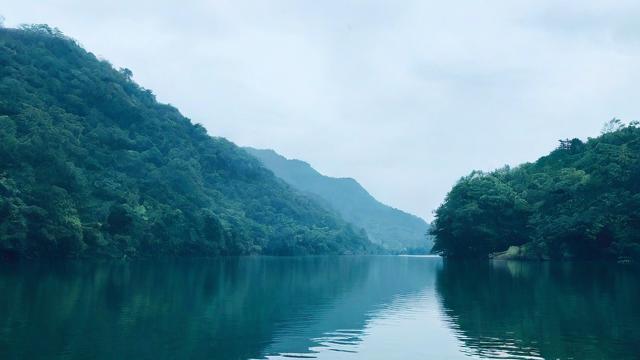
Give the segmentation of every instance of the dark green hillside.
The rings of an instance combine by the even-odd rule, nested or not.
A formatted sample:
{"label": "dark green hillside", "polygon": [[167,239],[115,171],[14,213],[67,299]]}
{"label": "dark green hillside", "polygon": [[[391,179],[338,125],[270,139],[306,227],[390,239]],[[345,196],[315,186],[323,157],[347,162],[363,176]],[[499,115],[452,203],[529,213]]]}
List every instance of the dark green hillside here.
{"label": "dark green hillside", "polygon": [[488,173],[474,172],[460,180],[453,188],[437,211],[432,231],[436,237],[434,251],[453,257],[486,257],[489,253],[507,250],[510,245],[522,246],[514,252],[517,257],[532,258],[609,258],[613,259],[640,258],[640,126],[636,121],[626,126],[614,118],[605,128],[602,135],[584,142],[578,139],[561,141],[557,149],[535,162],[522,165],[514,169],[505,168]]}
{"label": "dark green hillside", "polygon": [[163,254],[201,255],[266,253],[281,254],[365,253],[375,248],[362,234],[312,200],[292,190],[252,157],[225,139],[210,137],[202,126],[193,124],[173,107],[157,103],[153,94],[132,81],[129,69],[114,70],[108,62],[99,60],[59,32],[43,25],[14,29],[0,29],[0,251],[7,256],[143,256]]}
{"label": "dark green hillside", "polygon": [[432,247],[431,239],[427,235],[429,225],[425,221],[418,217],[380,203],[373,197],[356,181],[350,178],[334,178],[322,175],[305,162],[293,159],[289,160],[273,151],[245,148],[249,153],[259,159],[279,177],[294,187],[306,193],[316,197],[329,208],[335,210],[346,220],[366,231],[371,241],[393,251],[411,251],[428,252]]}

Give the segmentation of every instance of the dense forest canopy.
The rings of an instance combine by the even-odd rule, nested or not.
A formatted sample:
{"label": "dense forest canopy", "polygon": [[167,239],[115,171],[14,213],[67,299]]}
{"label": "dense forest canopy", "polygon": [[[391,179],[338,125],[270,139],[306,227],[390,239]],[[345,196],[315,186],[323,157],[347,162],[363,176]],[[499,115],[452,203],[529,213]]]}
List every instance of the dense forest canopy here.
{"label": "dense forest canopy", "polygon": [[250,148],[244,148],[257,158],[276,175],[294,187],[316,198],[328,208],[337,212],[347,221],[365,230],[370,240],[394,252],[409,253],[428,253],[433,245],[428,233],[429,225],[423,220],[415,215],[409,214],[381,203],[371,195],[355,180],[351,178],[335,178],[323,175],[318,172],[307,163],[299,160],[285,158],[272,150],[265,150]]}
{"label": "dense forest canopy", "polygon": [[605,126],[601,136],[583,141],[576,139],[561,140],[557,149],[533,163],[524,164],[513,169],[507,167],[487,173],[476,171],[458,181],[436,212],[431,230],[435,238],[434,252],[451,257],[485,257],[491,253],[507,250],[510,246],[523,246],[521,256],[529,258],[640,258],[640,126],[637,121],[624,126],[619,119],[614,119]]}
{"label": "dense forest canopy", "polygon": [[309,198],[293,190],[244,151],[225,139],[210,137],[202,126],[192,123],[171,106],[158,103],[152,92],[137,85],[127,69],[115,70],[108,62],[99,60],[60,32],[45,25],[30,25],[17,29],[0,28],[0,252],[25,256],[143,256],[161,254],[203,255],[232,254],[326,254],[363,253],[378,250],[363,234]]}

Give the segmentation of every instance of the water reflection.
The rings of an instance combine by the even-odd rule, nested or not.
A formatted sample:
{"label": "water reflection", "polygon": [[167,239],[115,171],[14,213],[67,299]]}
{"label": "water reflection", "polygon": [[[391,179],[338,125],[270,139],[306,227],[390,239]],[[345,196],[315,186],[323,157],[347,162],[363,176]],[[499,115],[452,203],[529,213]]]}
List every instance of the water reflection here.
{"label": "water reflection", "polygon": [[[439,265],[439,261],[424,261],[424,259],[407,257],[367,257],[361,258],[367,266],[366,275],[346,291],[327,302],[326,306],[318,307],[306,307],[300,315],[288,318],[275,335],[274,340],[263,353],[268,359],[289,358],[325,358],[328,353],[331,359],[361,352],[361,342],[368,336],[367,325],[373,318],[379,317],[381,312],[390,308],[403,299],[416,297],[426,288],[433,288],[435,269]],[[328,266],[323,271],[336,271]]]}
{"label": "water reflection", "polygon": [[447,321],[462,344],[463,352],[483,358],[548,359],[639,359],[640,351],[640,277],[636,269],[614,264],[582,263],[544,263],[508,262],[478,263],[445,261],[437,276],[436,286]]}
{"label": "water reflection", "polygon": [[424,276],[434,264],[409,258],[363,257],[267,258],[269,257],[205,260],[182,260],[121,262],[25,263],[0,265],[0,354],[3,359],[91,358],[96,359],[171,359],[175,358],[238,359],[263,358],[280,354],[312,354],[322,348],[346,351],[360,341],[365,324],[376,311],[395,298],[418,292],[433,281],[433,276]]}
{"label": "water reflection", "polygon": [[294,358],[387,360],[392,359],[482,359],[497,358],[526,359],[637,359],[640,336],[640,278],[635,269],[607,264],[564,264],[443,262],[440,258],[410,257],[332,257],[276,258],[263,257],[198,260],[130,261],[0,264],[0,359],[287,359]]}

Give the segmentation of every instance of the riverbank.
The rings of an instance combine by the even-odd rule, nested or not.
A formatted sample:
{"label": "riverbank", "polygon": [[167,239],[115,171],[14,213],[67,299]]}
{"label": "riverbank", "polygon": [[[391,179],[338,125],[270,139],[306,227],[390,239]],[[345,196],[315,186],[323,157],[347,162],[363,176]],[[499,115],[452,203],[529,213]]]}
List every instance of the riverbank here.
{"label": "riverbank", "polygon": [[[549,255],[538,250],[532,244],[528,243],[520,246],[511,246],[506,250],[501,252],[497,252],[489,254],[489,259],[496,260],[509,260],[532,261],[549,261],[553,259]],[[614,260],[621,264],[629,264],[636,263],[631,257],[620,257]],[[568,254],[564,254],[558,259],[563,260],[575,260],[575,258]]]}

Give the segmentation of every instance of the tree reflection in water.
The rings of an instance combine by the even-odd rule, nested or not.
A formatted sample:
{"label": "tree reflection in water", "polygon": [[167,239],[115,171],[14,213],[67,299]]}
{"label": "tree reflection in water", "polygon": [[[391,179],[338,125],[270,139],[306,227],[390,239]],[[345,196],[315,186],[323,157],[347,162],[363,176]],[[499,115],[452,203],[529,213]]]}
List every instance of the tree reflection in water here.
{"label": "tree reflection in water", "polygon": [[465,348],[465,352],[487,358],[604,359],[638,359],[638,345],[640,341],[640,278],[637,269],[615,264],[582,262],[544,263],[499,261],[489,262],[446,261],[437,273],[436,288],[442,308],[450,325]]}
{"label": "tree reflection in water", "polygon": [[[364,326],[374,310],[396,297],[417,292],[425,287],[425,282],[433,282],[433,271],[425,278],[424,263],[407,258],[379,257],[314,257],[296,258],[245,257],[240,258],[89,262],[83,261],[56,263],[28,262],[10,265],[0,264],[0,351],[2,359],[47,359],[59,357],[73,359],[114,359],[118,358],[157,359],[185,358],[196,359],[247,359],[282,353],[307,353],[318,345],[341,347],[359,342]],[[335,344],[320,344],[328,335]]]}

